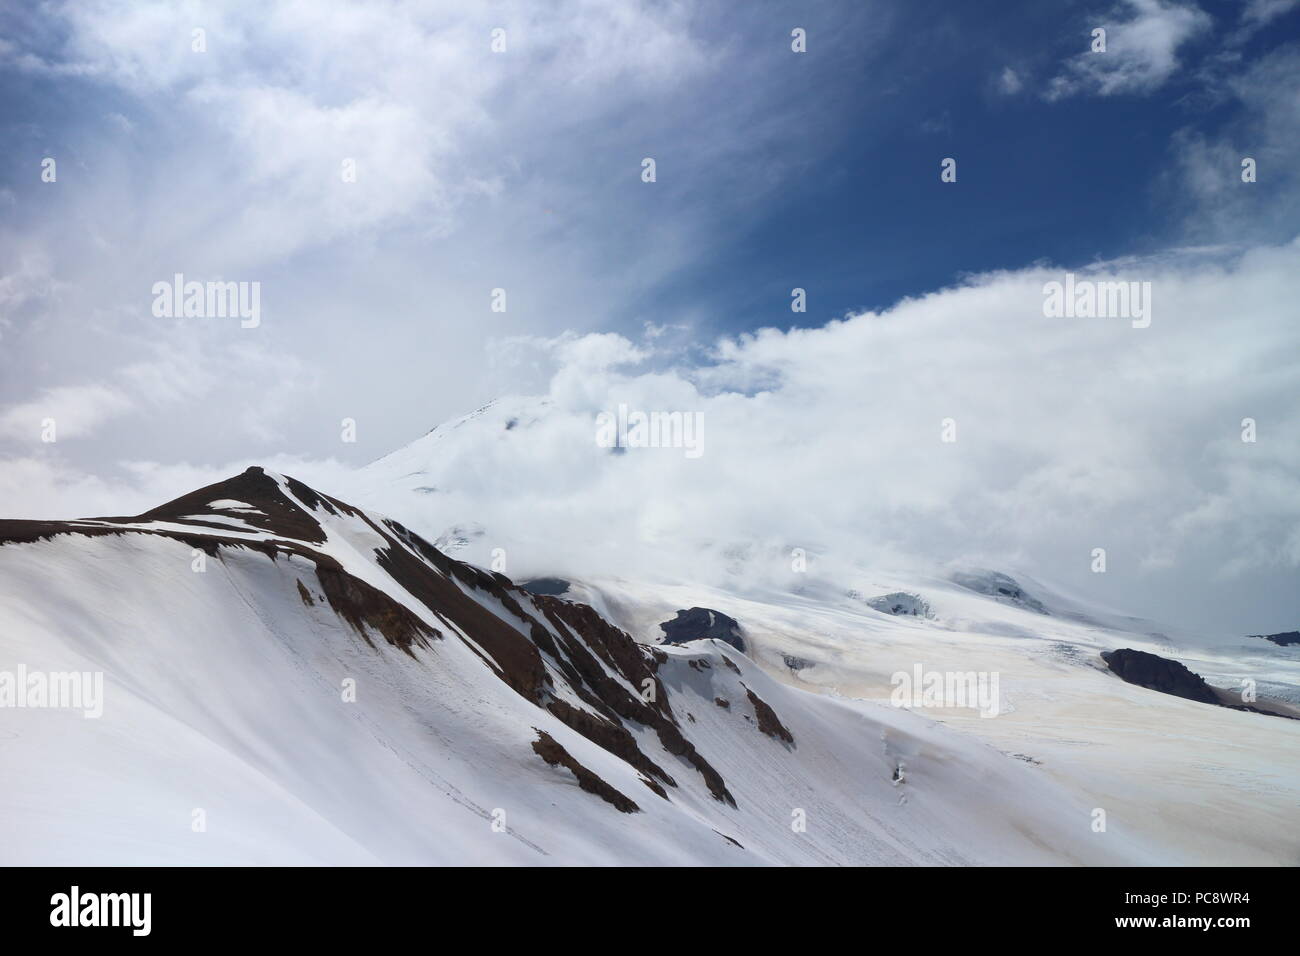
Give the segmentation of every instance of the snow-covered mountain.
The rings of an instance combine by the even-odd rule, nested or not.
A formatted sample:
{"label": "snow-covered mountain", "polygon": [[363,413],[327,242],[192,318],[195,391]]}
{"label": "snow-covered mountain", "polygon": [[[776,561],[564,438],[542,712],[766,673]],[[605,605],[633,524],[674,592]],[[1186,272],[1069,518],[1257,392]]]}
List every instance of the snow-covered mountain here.
{"label": "snow-covered mountain", "polygon": [[[998,674],[1002,699],[997,719],[984,719],[969,709],[925,707],[919,712],[1022,763],[1114,821],[1124,821],[1159,846],[1158,863],[1297,864],[1300,857],[1300,721],[1205,705],[1123,682],[1101,656],[1121,647],[1159,655],[1205,678],[1223,701],[1293,716],[1300,714],[1300,652],[1295,645],[1174,627],[1105,608],[1017,568],[998,570],[960,566],[917,569],[808,549],[808,559],[792,570],[791,552],[757,536],[709,539],[710,525],[655,537],[657,502],[618,497],[620,468],[660,468],[662,457],[626,455],[612,465],[606,455],[575,480],[571,475],[585,436],[568,435],[576,416],[558,414],[544,401],[508,398],[447,424],[361,470],[348,490],[356,499],[399,515],[420,533],[446,541],[462,558],[486,564],[496,554],[508,555],[512,572],[566,580],[565,598],[589,604],[639,642],[655,646],[665,639],[662,625],[687,608],[710,608],[739,622],[747,656],[775,682],[835,699],[890,705],[897,675],[920,667],[948,672]],[[501,505],[511,484],[526,490],[535,505],[552,485],[565,488],[554,509],[531,520]],[[626,533],[633,511],[644,515],[635,546],[598,539],[605,515],[618,510],[608,525]],[[577,548],[562,523],[576,505],[571,480],[581,483],[584,539]],[[873,557],[871,541],[859,541],[860,556]]]}
{"label": "snow-covered mountain", "polygon": [[287,477],[255,468],[135,517],[61,522],[0,521],[0,668],[12,675],[103,674],[101,716],[63,706],[0,709],[0,745],[6,780],[0,800],[0,855],[5,863],[125,864],[132,863],[711,863],[1134,863],[1160,860],[1165,850],[1126,821],[1114,820],[1106,834],[1091,832],[1091,804],[1029,764],[916,713],[787,686],[735,648],[714,640],[670,648],[641,646],[586,604],[526,592],[504,577],[449,558],[397,522],[346,504]]}

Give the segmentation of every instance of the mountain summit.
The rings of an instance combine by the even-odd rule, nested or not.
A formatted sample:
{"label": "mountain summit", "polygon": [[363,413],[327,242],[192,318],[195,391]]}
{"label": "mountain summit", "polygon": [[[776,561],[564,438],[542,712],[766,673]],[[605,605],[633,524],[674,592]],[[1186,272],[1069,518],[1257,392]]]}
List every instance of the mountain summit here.
{"label": "mountain summit", "polygon": [[3,744],[10,785],[1,829],[10,862],[125,863],[955,863],[1129,862],[1141,858],[1139,842],[1088,842],[1085,807],[1024,765],[913,713],[808,693],[775,682],[738,649],[712,639],[677,648],[642,646],[587,605],[525,591],[504,576],[452,559],[401,525],[262,468],[254,468],[135,516],[62,521],[0,521],[0,631],[4,659],[32,674],[102,674],[102,717],[53,706],[8,710]]}

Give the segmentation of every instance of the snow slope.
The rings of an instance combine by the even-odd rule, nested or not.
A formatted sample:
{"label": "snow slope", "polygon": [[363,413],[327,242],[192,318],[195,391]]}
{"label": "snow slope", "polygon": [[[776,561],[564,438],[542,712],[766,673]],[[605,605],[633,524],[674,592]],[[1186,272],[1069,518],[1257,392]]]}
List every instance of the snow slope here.
{"label": "snow slope", "polygon": [[[640,641],[659,641],[658,625],[681,607],[714,606],[742,624],[750,658],[777,681],[832,697],[890,705],[895,673],[911,673],[918,664],[929,670],[996,673],[999,677],[1000,714],[987,719],[971,708],[927,707],[919,711],[967,737],[980,740],[1025,765],[1035,776],[1058,783],[1086,805],[1105,809],[1110,826],[1119,821],[1159,848],[1159,861],[1167,864],[1294,865],[1300,862],[1300,721],[1191,702],[1120,681],[1100,659],[1100,651],[1127,646],[1179,660],[1217,686],[1239,693],[1242,679],[1256,682],[1259,698],[1295,715],[1294,694],[1300,683],[1300,653],[1261,642],[1212,649],[1194,635],[1152,633],[1142,621],[1079,621],[1076,607],[1038,586],[1047,614],[1004,603],[938,578],[904,582],[865,573],[848,588],[808,587],[801,593],[760,589],[745,593],[691,584],[594,578],[574,583],[572,593],[587,596]],[[883,613],[869,606],[871,597],[901,591],[917,594],[932,608],[933,618]],[[786,665],[786,656],[801,659],[798,670]]]}
{"label": "snow slope", "polygon": [[[500,503],[502,487],[512,482],[543,491],[573,468],[570,460],[552,468],[548,456],[582,447],[581,437],[562,434],[567,418],[550,415],[545,402],[506,398],[442,427],[362,469],[348,487],[354,499],[396,514],[421,533],[454,543],[459,557],[486,563],[499,547],[523,576],[559,576],[573,583],[565,598],[586,602],[642,643],[656,646],[662,639],[661,623],[690,607],[714,608],[740,621],[751,658],[775,681],[844,702],[889,703],[894,675],[915,669],[998,674],[1001,714],[990,720],[969,710],[926,707],[923,714],[1022,763],[1032,777],[1060,785],[1085,806],[1106,810],[1110,835],[1117,821],[1155,847],[1157,863],[1300,864],[1300,721],[1198,704],[1125,683],[1107,670],[1100,652],[1127,646],[1179,661],[1233,698],[1249,687],[1273,708],[1300,715],[1300,647],[1172,628],[1085,603],[1015,568],[1008,573],[963,567],[894,573],[844,554],[817,560],[805,573],[791,573],[790,550],[762,540],[690,541],[655,534],[653,512],[640,540],[567,547],[563,513],[515,514]],[[593,469],[584,493],[596,515],[621,506],[618,489],[607,484],[608,469]],[[584,555],[622,552],[648,558],[608,567],[581,562]],[[862,541],[861,554],[871,556],[871,541]]]}
{"label": "snow slope", "polygon": [[585,605],[527,594],[504,578],[452,560],[397,523],[335,500],[284,476],[254,469],[139,516],[70,522],[0,522],[0,670],[103,672],[103,717],[57,708],[0,708],[0,862],[52,864],[462,863],[481,864],[1123,864],[1161,861],[1165,850],[1120,819],[1099,835],[1090,828],[1092,804],[1046,773],[918,713],[788,686],[752,660],[717,641],[666,649],[641,646]]}

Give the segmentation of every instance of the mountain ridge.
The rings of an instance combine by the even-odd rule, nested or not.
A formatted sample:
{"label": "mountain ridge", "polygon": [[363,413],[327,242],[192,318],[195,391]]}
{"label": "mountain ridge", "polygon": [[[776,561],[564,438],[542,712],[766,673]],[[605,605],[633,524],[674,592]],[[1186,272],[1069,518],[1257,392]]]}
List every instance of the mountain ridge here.
{"label": "mountain ridge", "polygon": [[[781,686],[737,650],[712,640],[681,648],[643,647],[588,605],[524,591],[505,576],[451,559],[398,522],[347,504],[289,477],[255,467],[129,518],[0,522],[0,620],[4,657],[53,670],[72,665],[105,672],[108,691],[103,720],[76,722],[64,712],[12,711],[7,756],[15,772],[17,808],[69,806],[82,784],[95,780],[95,808],[71,834],[27,808],[0,825],[12,858],[96,862],[621,862],[796,863],[1087,862],[1141,859],[1141,842],[1093,847],[1069,825],[1087,812],[1074,798],[1018,763],[917,715]],[[220,837],[197,841],[177,818],[212,803]]]}

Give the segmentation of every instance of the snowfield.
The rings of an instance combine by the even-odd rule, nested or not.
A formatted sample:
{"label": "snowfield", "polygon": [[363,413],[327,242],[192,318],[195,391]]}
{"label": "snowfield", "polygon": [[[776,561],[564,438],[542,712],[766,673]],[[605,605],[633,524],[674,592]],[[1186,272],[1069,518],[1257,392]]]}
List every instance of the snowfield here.
{"label": "snowfield", "polygon": [[[103,717],[57,708],[0,708],[0,749],[6,774],[0,825],[0,861],[11,864],[1130,864],[1255,857],[1254,862],[1294,862],[1295,722],[1166,699],[1050,651],[1059,633],[1041,639],[951,630],[854,606],[775,605],[699,594],[705,606],[722,605],[746,627],[754,660],[715,640],[664,648],[640,646],[581,603],[528,594],[498,576],[444,557],[403,527],[275,474],[254,469],[134,519],[0,523],[0,669],[103,672]],[[936,664],[957,661],[962,640],[1001,648],[1012,714],[991,721],[911,712],[888,705],[879,680],[916,640]],[[591,585],[639,638],[696,590],[604,584]],[[972,622],[981,603],[1009,615],[997,602],[922,589],[942,620]],[[816,666],[792,676],[771,660],[783,648],[813,659]],[[205,518],[207,504],[238,508],[244,528]],[[1187,808],[1197,796],[1213,801],[1190,838]],[[1251,761],[1272,747],[1273,777]],[[1097,806],[1109,808],[1105,833],[1092,829]],[[1230,734],[1243,753],[1206,746]],[[1026,750],[1040,765],[1007,755]]]}
{"label": "snowfield", "polygon": [[[1022,572],[956,567],[898,574],[844,559],[816,561],[809,573],[790,573],[790,549],[769,541],[716,539],[707,526],[695,533],[646,507],[645,541],[632,550],[602,540],[572,548],[572,517],[559,502],[551,509],[542,502],[551,488],[572,504],[576,493],[559,477],[572,469],[552,448],[577,449],[583,436],[568,436],[577,415],[556,413],[546,401],[511,397],[446,424],[361,470],[348,484],[351,498],[397,515],[430,540],[442,535],[460,558],[487,564],[498,547],[529,577],[559,577],[571,582],[564,598],[587,603],[643,644],[659,645],[661,626],[683,608],[702,607],[726,613],[742,625],[748,655],[773,681],[854,706],[873,704],[872,714],[892,711],[893,677],[916,669],[998,675],[999,715],[989,719],[968,708],[925,707],[915,713],[959,734],[965,746],[983,743],[1026,771],[1027,779],[1054,783],[1087,808],[1105,811],[1107,829],[1087,836],[1117,863],[1134,857],[1160,864],[1300,865],[1300,721],[1210,706],[1125,683],[1108,669],[1100,653],[1127,647],[1179,661],[1235,702],[1249,689],[1268,710],[1300,716],[1300,647],[1174,628],[1092,606]],[[592,509],[582,527],[616,526],[622,508],[618,483],[623,461],[593,460],[578,496]],[[503,489],[518,484],[526,460],[529,515]],[[661,459],[638,459],[653,475]],[[594,555],[612,557],[610,571]],[[1117,843],[1141,838],[1120,853]]]}
{"label": "snowfield", "polygon": [[[574,586],[597,595],[613,621],[642,641],[658,641],[657,625],[679,607],[713,606],[742,622],[750,658],[777,681],[820,694],[890,706],[894,674],[911,672],[918,663],[930,670],[998,673],[1001,703],[999,716],[984,719],[975,709],[930,707],[917,711],[968,738],[985,743],[1027,767],[1034,776],[1058,783],[1084,804],[1106,810],[1109,830],[1096,838],[1109,843],[1117,821],[1160,849],[1150,862],[1175,865],[1297,865],[1300,861],[1300,721],[1200,704],[1123,682],[1106,668],[1099,652],[1125,646],[1177,658],[1216,686],[1240,691],[1243,678],[1257,681],[1259,697],[1292,714],[1300,675],[1300,654],[1259,641],[1212,650],[1192,635],[1149,635],[1138,622],[1089,624],[1006,605],[939,579],[909,583],[934,607],[935,619],[883,614],[845,593],[794,595],[784,592],[738,595],[696,585],[646,584],[614,580],[589,580]],[[898,582],[883,582],[865,592],[882,594],[899,587]],[[802,661],[797,671],[785,664],[787,654]]]}

